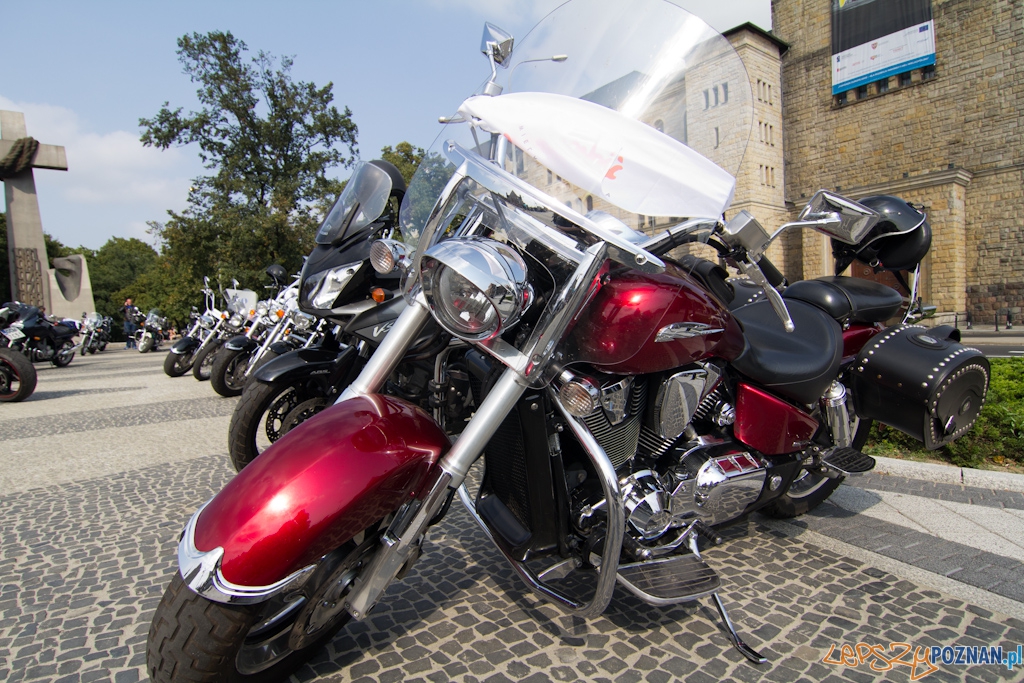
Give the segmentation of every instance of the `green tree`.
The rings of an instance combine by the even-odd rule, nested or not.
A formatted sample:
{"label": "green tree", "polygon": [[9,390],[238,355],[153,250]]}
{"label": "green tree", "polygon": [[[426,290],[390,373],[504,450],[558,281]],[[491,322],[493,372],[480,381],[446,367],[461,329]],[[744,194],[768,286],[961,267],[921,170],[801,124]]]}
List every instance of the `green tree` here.
{"label": "green tree", "polygon": [[381,158],[396,166],[408,184],[426,153],[425,149],[418,147],[414,147],[411,143],[403,141],[394,148],[386,146],[381,149]]}
{"label": "green tree", "polygon": [[87,256],[90,275],[97,312],[119,319],[119,314],[125,298],[132,297],[139,306],[159,307],[161,303],[157,301],[139,302],[140,296],[133,291],[136,281],[152,267],[159,258],[155,249],[139,239],[112,237],[91,257]]}
{"label": "green tree", "polygon": [[213,174],[195,179],[184,213],[173,213],[165,224],[150,224],[161,242],[173,276],[175,296],[196,291],[203,275],[225,278],[235,277],[249,287],[263,281],[263,270],[275,261],[294,271],[312,247],[319,201],[338,192],[338,183],[326,176],[333,167],[350,167],[355,159],[357,128],[347,107],[341,112],[333,104],[332,83],[322,87],[291,80],[292,58],[285,57],[277,64],[274,57],[262,51],[247,59],[247,46],[228,32],[213,31],[207,34],[194,33],[178,39],[178,55],[186,75],[198,85],[197,96],[202,109],[185,114],[166,103],[153,119],[140,119],[142,144],[162,148],[197,143],[201,160]]}

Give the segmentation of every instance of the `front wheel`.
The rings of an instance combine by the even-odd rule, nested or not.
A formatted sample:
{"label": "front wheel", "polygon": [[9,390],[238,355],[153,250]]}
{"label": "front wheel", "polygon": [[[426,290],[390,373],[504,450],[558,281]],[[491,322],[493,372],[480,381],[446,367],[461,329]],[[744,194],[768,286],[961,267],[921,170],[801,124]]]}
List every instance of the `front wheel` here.
{"label": "front wheel", "polygon": [[75,354],[73,341],[67,340],[61,346],[56,353],[51,361],[56,367],[65,367],[71,363]]}
{"label": "front wheel", "polygon": [[293,427],[324,409],[329,403],[328,397],[319,392],[308,389],[305,385],[296,386],[286,383],[267,384],[254,380],[245,389],[233,413],[229,428],[229,454],[236,471],[240,471],[258,455]]}
{"label": "front wheel", "polygon": [[231,397],[240,395],[245,387],[246,379],[246,370],[252,355],[252,351],[237,350],[224,348],[217,354],[211,369],[210,376],[211,385],[218,394],[225,397]]}
{"label": "front wheel", "polygon": [[147,668],[153,683],[190,682],[260,683],[283,680],[330,640],[350,618],[344,607],[344,599],[359,572],[378,547],[378,523],[324,558],[300,594],[291,593],[255,605],[228,605],[210,601],[193,592],[177,571],[156,610],[147,641]]}
{"label": "front wheel", "polygon": [[[786,492],[767,505],[762,511],[769,516],[780,519],[794,518],[812,510],[827,499],[839,486],[843,481],[844,477],[831,478],[819,472],[804,469],[799,473]],[[855,432],[851,448],[861,451],[869,436],[872,420],[859,420]]]}
{"label": "front wheel", "polygon": [[164,373],[171,377],[178,377],[183,375],[192,368],[195,353],[194,351],[181,354],[171,352],[165,357],[164,366]]}
{"label": "front wheel", "polygon": [[147,334],[143,336],[138,345],[138,350],[140,353],[144,353],[148,352],[153,349],[154,344],[154,340],[152,336]]}
{"label": "front wheel", "polygon": [[22,354],[4,348],[0,350],[0,402],[15,402],[22,401],[33,393],[37,383],[37,375],[33,364]]}
{"label": "front wheel", "polygon": [[216,355],[223,343],[212,342],[199,351],[195,356],[192,368],[193,376],[200,381],[205,381],[210,379],[212,367]]}

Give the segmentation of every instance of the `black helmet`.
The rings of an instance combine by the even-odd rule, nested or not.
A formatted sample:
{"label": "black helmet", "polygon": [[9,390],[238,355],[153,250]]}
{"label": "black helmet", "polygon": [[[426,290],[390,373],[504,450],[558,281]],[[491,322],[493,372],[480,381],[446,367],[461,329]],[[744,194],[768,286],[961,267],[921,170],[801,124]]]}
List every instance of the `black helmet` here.
{"label": "black helmet", "polygon": [[900,198],[886,195],[876,195],[863,198],[857,201],[882,215],[881,220],[873,227],[859,244],[851,245],[832,239],[833,253],[836,259],[836,273],[841,273],[856,259],[868,264],[878,271],[912,270],[920,263],[930,248],[932,233],[925,214]]}

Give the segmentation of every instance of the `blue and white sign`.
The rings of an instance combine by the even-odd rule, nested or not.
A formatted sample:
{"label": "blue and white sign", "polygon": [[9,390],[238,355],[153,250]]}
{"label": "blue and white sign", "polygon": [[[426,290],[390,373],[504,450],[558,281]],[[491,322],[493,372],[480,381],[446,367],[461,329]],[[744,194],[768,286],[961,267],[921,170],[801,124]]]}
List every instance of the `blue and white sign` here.
{"label": "blue and white sign", "polygon": [[935,28],[931,10],[931,0],[833,0],[832,15],[832,93],[836,94],[901,73],[935,64]]}

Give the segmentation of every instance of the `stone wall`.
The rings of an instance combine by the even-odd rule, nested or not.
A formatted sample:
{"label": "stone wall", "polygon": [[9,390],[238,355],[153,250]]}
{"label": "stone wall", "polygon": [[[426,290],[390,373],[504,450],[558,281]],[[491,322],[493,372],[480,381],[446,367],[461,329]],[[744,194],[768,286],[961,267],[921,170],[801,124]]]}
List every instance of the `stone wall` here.
{"label": "stone wall", "polygon": [[[1020,125],[1024,88],[1024,4],[1017,0],[936,0],[932,2],[936,34],[936,64],[934,72],[915,70],[908,85],[895,76],[887,80],[888,92],[873,83],[859,102],[852,91],[842,107],[831,95],[829,2],[822,0],[772,0],[774,34],[791,45],[782,63],[786,198],[795,211],[819,188],[833,189],[855,198],[878,193],[894,194],[925,205],[934,234],[933,249],[924,267],[928,275],[923,297],[949,314],[971,310],[976,316],[995,307],[1024,306],[1024,271],[1021,267],[1024,226],[1024,126]],[[807,232],[789,243],[788,266],[800,266],[799,276],[811,277],[826,273],[829,256],[822,237]]]}

